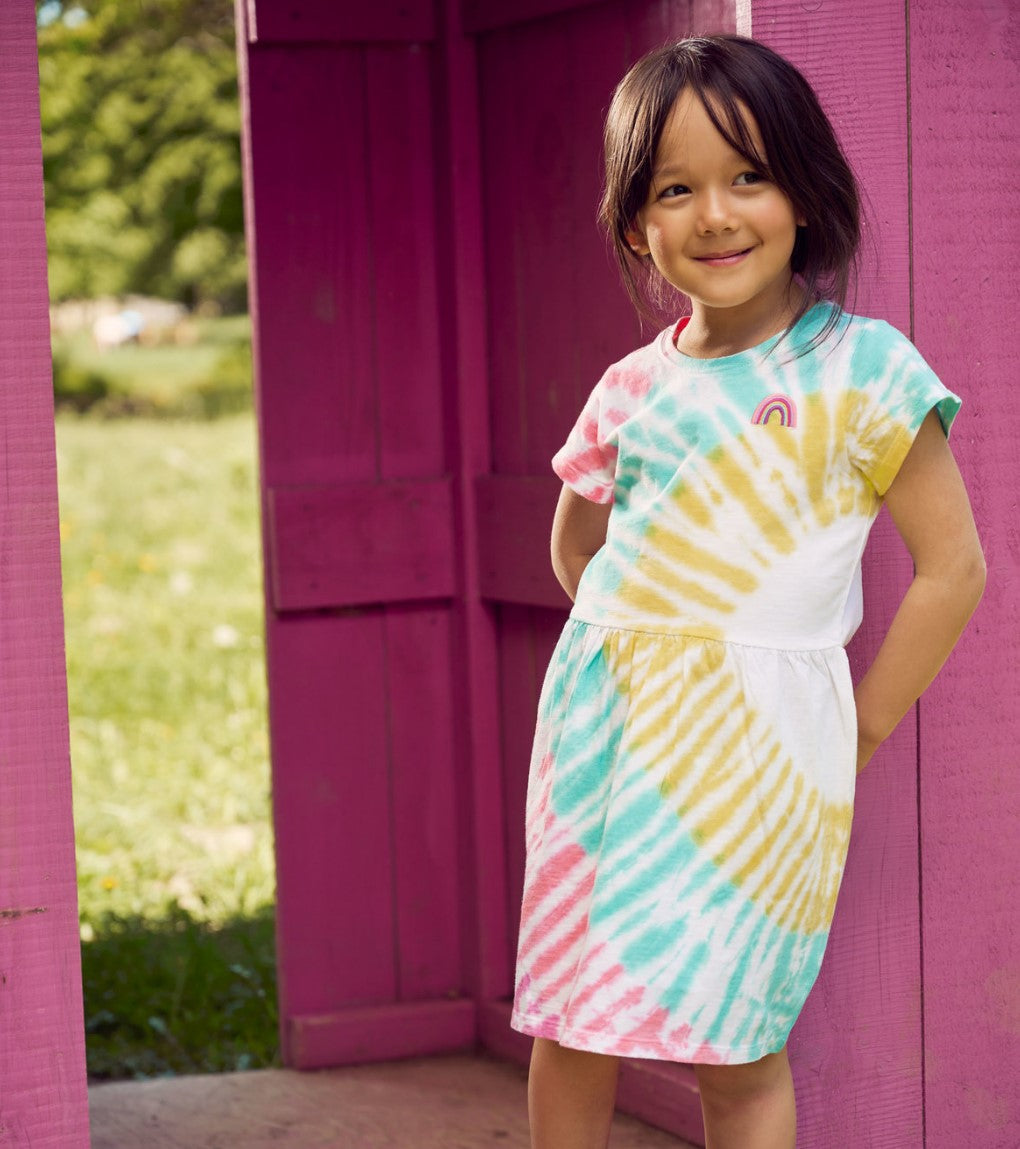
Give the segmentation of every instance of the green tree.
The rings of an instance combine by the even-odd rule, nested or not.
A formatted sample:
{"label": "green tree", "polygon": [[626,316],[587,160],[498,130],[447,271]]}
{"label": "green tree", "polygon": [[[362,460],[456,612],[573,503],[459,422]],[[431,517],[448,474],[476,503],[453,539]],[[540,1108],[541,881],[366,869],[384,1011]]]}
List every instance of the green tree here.
{"label": "green tree", "polygon": [[138,292],[195,304],[212,299],[229,311],[244,309],[246,284],[236,64],[232,0],[38,0],[40,82],[51,292],[54,299]]}

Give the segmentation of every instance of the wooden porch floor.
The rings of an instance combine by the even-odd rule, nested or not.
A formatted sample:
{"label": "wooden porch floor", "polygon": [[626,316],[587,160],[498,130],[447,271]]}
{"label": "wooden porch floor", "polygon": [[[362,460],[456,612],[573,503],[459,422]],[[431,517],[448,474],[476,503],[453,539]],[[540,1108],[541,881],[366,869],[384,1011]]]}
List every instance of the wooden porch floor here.
{"label": "wooden porch floor", "polygon": [[[479,1057],[439,1057],[309,1073],[275,1070],[97,1085],[89,1089],[93,1149],[485,1149],[527,1149],[529,1144],[526,1114],[526,1073],[522,1067]],[[689,1144],[628,1117],[618,1116],[611,1143],[612,1149],[694,1149]]]}

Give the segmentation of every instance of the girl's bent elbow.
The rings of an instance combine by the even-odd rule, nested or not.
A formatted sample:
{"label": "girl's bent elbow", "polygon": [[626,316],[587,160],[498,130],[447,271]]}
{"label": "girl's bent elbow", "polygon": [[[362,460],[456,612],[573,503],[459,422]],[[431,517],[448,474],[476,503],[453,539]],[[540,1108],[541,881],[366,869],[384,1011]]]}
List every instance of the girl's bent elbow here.
{"label": "girl's bent elbow", "polygon": [[967,611],[968,615],[976,609],[983,595],[987,578],[987,568],[983,554],[979,547],[961,555],[952,575],[952,582],[956,596]]}

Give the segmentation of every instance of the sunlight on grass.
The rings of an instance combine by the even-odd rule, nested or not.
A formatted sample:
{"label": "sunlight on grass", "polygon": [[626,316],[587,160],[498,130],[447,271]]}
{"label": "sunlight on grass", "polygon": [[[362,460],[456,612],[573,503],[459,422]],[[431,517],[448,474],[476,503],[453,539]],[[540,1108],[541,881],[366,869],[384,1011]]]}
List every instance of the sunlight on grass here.
{"label": "sunlight on grass", "polygon": [[[254,423],[251,413],[205,422],[136,419],[102,420],[62,415],[57,424],[71,737],[90,1071],[115,1074],[264,1064],[276,1039],[271,962],[273,883]],[[234,1016],[248,1009],[259,1032],[223,1046]],[[133,1034],[137,1050],[118,1064],[107,1047],[121,1045]],[[104,953],[122,975],[94,964]]]}

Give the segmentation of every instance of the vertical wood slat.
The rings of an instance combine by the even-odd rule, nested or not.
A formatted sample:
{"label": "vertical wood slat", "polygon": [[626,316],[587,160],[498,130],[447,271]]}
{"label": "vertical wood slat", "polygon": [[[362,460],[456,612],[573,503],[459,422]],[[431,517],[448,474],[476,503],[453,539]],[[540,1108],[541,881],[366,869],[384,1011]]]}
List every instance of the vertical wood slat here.
{"label": "vertical wood slat", "polygon": [[[822,973],[790,1038],[790,1053],[798,1092],[799,1138],[807,1149],[841,1143],[896,1149],[922,1144],[916,724],[909,715],[858,780],[855,822],[847,868]],[[909,227],[907,158],[906,33],[904,7],[877,0],[852,0],[846,4],[809,6],[790,0],[751,0],[742,4],[741,30],[763,40],[799,66],[816,89],[864,189],[868,224],[863,247],[864,266],[856,310],[885,318],[909,334]],[[872,536],[865,562],[866,620],[849,653],[856,676],[874,653],[910,576],[909,558],[886,521],[881,521]]]}
{"label": "vertical wood slat", "polygon": [[1020,822],[1020,663],[1016,658],[1020,565],[1016,533],[1019,478],[1015,443],[1020,407],[1015,377],[1015,318],[1020,301],[1016,271],[1020,248],[1015,207],[1020,151],[1017,117],[1020,32],[1016,8],[1005,2],[977,5],[961,0],[911,0],[910,60],[915,340],[936,371],[965,401],[952,442],[971,495],[989,569],[988,589],[977,615],[945,669],[920,704],[925,1095],[927,1149],[948,1149],[963,1144],[1002,1149],[1020,1144],[1020,1100],[1016,1084],[1020,1058],[1020,926],[1012,883],[1004,875],[1016,870],[1017,827]]}
{"label": "vertical wood slat", "polygon": [[[421,476],[440,474],[444,469],[441,365],[439,351],[435,170],[433,52],[416,47],[366,50],[369,211],[374,287],[374,356],[377,376],[380,473],[385,480],[402,479],[418,487]],[[446,1000],[462,991],[463,977],[459,932],[460,872],[456,864],[458,834],[454,789],[452,673],[449,608],[413,609],[390,606],[385,611],[387,729],[391,779],[398,996],[402,1002],[435,995]],[[433,531],[444,553],[433,565],[455,576],[448,484],[443,480],[443,522]]]}
{"label": "vertical wood slat", "polygon": [[350,178],[351,169],[362,170],[367,152],[363,56],[352,47],[255,47],[248,52],[251,145],[249,165],[254,192],[252,261],[257,267],[257,329],[254,339],[259,368],[263,479],[267,486],[377,478],[376,398],[372,344],[364,335],[372,330],[372,259],[365,221],[369,211],[367,181]]}
{"label": "vertical wood slat", "polygon": [[353,1005],[386,1004],[396,1000],[398,978],[393,897],[394,869],[384,691],[386,683],[382,613],[375,611],[352,617],[299,616],[274,623],[269,660],[274,806],[277,867],[278,977],[285,1037],[290,1016],[325,1013]]}
{"label": "vertical wood slat", "polygon": [[437,233],[448,258],[440,263],[440,293],[447,306],[440,308],[439,327],[444,375],[451,381],[443,404],[449,467],[455,477],[455,537],[462,586],[453,610],[454,689],[463,709],[456,727],[457,816],[464,831],[458,843],[458,862],[465,879],[460,933],[467,989],[480,1001],[507,994],[511,976],[507,959],[507,901],[500,775],[496,637],[493,614],[480,600],[474,477],[490,471],[490,409],[487,375],[486,279],[484,274],[477,60],[474,46],[461,32],[458,0],[442,0],[443,35],[437,99],[440,223]]}
{"label": "vertical wood slat", "polygon": [[44,1149],[85,1149],[89,1144],[63,631],[38,90],[35,7],[29,0],[15,0],[0,6],[0,355],[6,374],[0,394],[2,517],[0,580],[0,1006],[0,1144]]}

